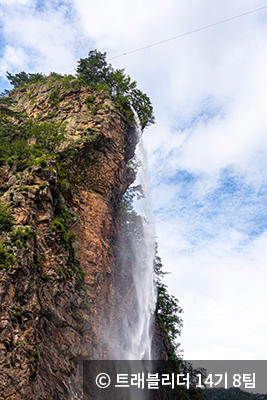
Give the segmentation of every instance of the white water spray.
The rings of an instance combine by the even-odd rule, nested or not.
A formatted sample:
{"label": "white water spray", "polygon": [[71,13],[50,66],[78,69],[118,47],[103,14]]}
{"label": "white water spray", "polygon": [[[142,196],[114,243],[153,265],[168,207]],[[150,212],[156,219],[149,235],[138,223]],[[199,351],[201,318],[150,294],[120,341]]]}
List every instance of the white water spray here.
{"label": "white water spray", "polygon": [[143,143],[141,126],[137,113],[132,109],[135,118],[136,132],[138,144],[136,150],[136,155],[141,164],[136,178],[135,185],[141,186],[142,196],[135,203],[135,208],[138,214],[132,220],[130,212],[126,221],[126,229],[122,233],[117,245],[118,249],[115,274],[114,293],[114,302],[110,317],[111,324],[107,327],[105,322],[101,328],[101,333],[108,358],[115,360],[152,360],[153,323],[156,304],[156,293],[154,281],[155,234],[151,206],[149,178],[147,160],[147,154]]}
{"label": "white water spray", "polygon": [[129,338],[128,346],[128,350],[125,355],[128,360],[152,360],[152,339],[153,335],[152,328],[153,319],[156,303],[156,295],[153,277],[153,270],[155,251],[155,239],[154,226],[151,208],[150,190],[147,157],[147,153],[143,142],[141,125],[136,111],[132,108],[135,120],[137,134],[139,142],[137,146],[136,153],[138,159],[141,163],[141,167],[138,172],[137,177],[137,184],[141,185],[144,196],[138,200],[138,212],[142,215],[143,239],[143,245],[144,251],[135,253],[135,263],[133,273],[133,277],[136,293],[136,312],[137,318],[128,333]]}

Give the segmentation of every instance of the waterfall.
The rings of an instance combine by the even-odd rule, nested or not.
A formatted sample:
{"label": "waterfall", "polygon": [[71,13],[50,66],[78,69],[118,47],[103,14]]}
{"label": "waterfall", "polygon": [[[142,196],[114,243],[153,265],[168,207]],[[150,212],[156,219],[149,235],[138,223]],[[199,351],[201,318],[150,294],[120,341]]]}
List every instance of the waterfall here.
{"label": "waterfall", "polygon": [[[107,358],[115,360],[152,360],[153,319],[156,303],[156,293],[154,281],[155,232],[151,209],[149,176],[147,162],[147,156],[142,137],[142,131],[137,113],[132,109],[134,115],[136,132],[138,144],[136,150],[136,156],[140,165],[134,185],[141,187],[141,195],[131,206],[122,220],[124,225],[117,246],[114,291],[114,303],[111,309],[110,322],[109,326],[103,324],[101,331],[107,352]],[[129,187],[130,193],[134,189]]]}
{"label": "waterfall", "polygon": [[153,276],[155,249],[155,240],[154,227],[151,209],[149,177],[147,162],[147,156],[142,137],[142,131],[138,116],[134,109],[132,109],[135,118],[136,132],[138,143],[136,151],[136,155],[141,166],[138,171],[135,185],[140,186],[142,195],[134,204],[135,211],[133,212],[134,218],[127,222],[131,228],[125,229],[121,236],[119,258],[120,272],[117,281],[117,290],[121,299],[117,305],[120,315],[121,320],[120,327],[120,346],[117,346],[116,359],[133,360],[152,360],[153,319],[156,302],[156,297]]}
{"label": "waterfall", "polygon": [[141,185],[143,196],[136,203],[137,210],[142,215],[143,242],[144,252],[141,251],[135,254],[135,264],[133,272],[133,276],[137,298],[137,312],[138,316],[134,328],[130,334],[131,338],[131,344],[129,347],[128,359],[137,360],[152,360],[152,325],[156,302],[156,295],[153,277],[154,272],[155,238],[154,225],[151,207],[150,186],[147,157],[147,153],[143,142],[141,125],[136,111],[132,108],[135,120],[136,130],[139,142],[136,151],[136,155],[141,164],[137,176],[136,183]]}
{"label": "waterfall", "polygon": [[[143,142],[141,125],[137,114],[132,108],[135,120],[135,132],[138,144],[136,150],[136,156],[140,165],[134,185],[128,189],[130,193],[136,193],[134,187],[141,187],[140,195],[136,201],[130,196],[130,207],[126,208],[123,216],[123,206],[121,212],[122,229],[116,247],[116,261],[113,291],[114,297],[108,322],[103,318],[99,333],[104,351],[100,355],[100,360],[102,354],[104,360],[113,360],[111,364],[99,364],[99,371],[114,374],[123,372],[128,374],[147,373],[152,369],[151,363],[146,361],[153,359],[152,345],[153,339],[154,317],[156,302],[156,292],[154,280],[155,234],[151,207],[149,178],[147,158],[147,153]],[[146,400],[150,398],[146,390],[137,390],[137,386],[131,386],[127,392],[119,394],[122,400]],[[102,399],[110,399],[104,390]],[[88,373],[88,379],[95,374],[94,368],[92,374]],[[114,392],[114,400],[119,392]],[[125,362],[120,363],[121,359]]]}

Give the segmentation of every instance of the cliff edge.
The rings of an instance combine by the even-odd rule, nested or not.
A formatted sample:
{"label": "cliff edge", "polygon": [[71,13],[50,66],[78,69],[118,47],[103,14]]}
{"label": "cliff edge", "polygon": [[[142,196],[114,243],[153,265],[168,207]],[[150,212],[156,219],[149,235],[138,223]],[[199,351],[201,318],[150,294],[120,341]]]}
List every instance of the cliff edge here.
{"label": "cliff edge", "polygon": [[[94,91],[88,87],[76,87],[73,83],[51,77],[34,84],[30,84],[17,89],[9,94],[13,104],[8,107],[15,113],[11,118],[14,122],[8,133],[11,138],[13,128],[15,135],[9,146],[15,149],[0,169],[0,230],[1,234],[0,251],[0,397],[11,399],[80,399],[80,380],[79,359],[85,357],[102,359],[107,357],[107,351],[101,337],[101,326],[109,323],[110,308],[114,301],[114,272],[115,260],[113,247],[120,231],[119,212],[122,196],[135,177],[132,169],[126,165],[134,154],[136,139],[134,127],[125,121],[118,107],[106,91]],[[18,131],[29,118],[28,127],[17,141]],[[23,113],[24,117],[16,118]]]}

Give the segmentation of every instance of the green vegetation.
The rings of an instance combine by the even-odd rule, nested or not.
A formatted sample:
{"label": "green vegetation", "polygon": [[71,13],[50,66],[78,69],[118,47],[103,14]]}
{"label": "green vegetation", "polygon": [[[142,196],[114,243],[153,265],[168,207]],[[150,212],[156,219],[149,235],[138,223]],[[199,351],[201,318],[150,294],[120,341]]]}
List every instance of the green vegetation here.
{"label": "green vegetation", "polygon": [[0,95],[0,120],[3,121],[7,122],[8,120],[7,121],[6,117],[13,117],[19,119],[20,121],[23,117],[20,113],[13,111],[13,110],[9,108],[12,107],[16,102],[10,99],[11,98],[4,97]]}
{"label": "green vegetation", "polygon": [[88,297],[86,301],[82,303],[82,309],[89,311],[91,311],[91,306],[89,302]]}
{"label": "green vegetation", "polygon": [[62,239],[64,243],[69,244],[73,242],[75,237],[75,235],[70,233],[69,230],[73,222],[74,218],[74,213],[69,211],[67,208],[63,207],[61,203],[59,202],[56,207],[55,212],[55,217],[51,223],[50,225],[51,229],[55,232],[59,232],[61,235]]}
{"label": "green vegetation", "polygon": [[39,185],[39,190],[44,190],[47,186],[47,182],[43,182],[43,183]]}
{"label": "green vegetation", "polygon": [[3,232],[7,232],[11,231],[12,227],[11,212],[10,206],[3,204],[0,203],[0,234]]}
{"label": "green vegetation", "polygon": [[15,263],[14,256],[12,249],[10,249],[6,250],[7,244],[5,244],[2,240],[0,243],[0,269],[4,269],[7,270]]}
{"label": "green vegetation", "polygon": [[58,275],[64,278],[75,278],[75,285],[76,289],[83,289],[86,291],[84,284],[86,273],[83,269],[78,261],[75,256],[75,251],[73,245],[76,236],[71,232],[69,230],[73,223],[74,222],[75,214],[63,206],[60,201],[56,206],[55,213],[55,217],[52,221],[50,225],[51,229],[59,235],[62,241],[65,245],[69,252],[69,258],[65,269],[57,270]]}
{"label": "green vegetation", "polygon": [[19,227],[11,233],[10,240],[13,244],[15,246],[20,249],[24,247],[27,247],[27,242],[29,238],[34,238],[35,242],[36,240],[37,235],[35,231],[28,227],[24,228],[25,227]]}
{"label": "green vegetation", "polygon": [[72,313],[72,317],[78,322],[81,322],[83,320],[83,316],[82,312],[78,311],[76,311]]}
{"label": "green vegetation", "polygon": [[51,92],[49,96],[49,100],[51,105],[53,106],[57,106],[60,101],[59,97],[60,95],[60,91],[61,90],[57,89],[52,91]]}
{"label": "green vegetation", "polygon": [[56,155],[57,148],[64,140],[66,131],[64,125],[57,123],[44,123],[40,124],[30,119],[24,119],[24,121],[18,124],[5,117],[0,115],[0,166],[7,164],[11,165],[15,164],[19,171],[38,163],[38,158],[40,163],[45,156],[50,158]]}
{"label": "green vegetation", "polygon": [[24,226],[14,229],[10,229],[11,233],[8,236],[9,239],[5,239],[5,241],[0,241],[0,269],[4,269],[8,271],[10,267],[14,265],[16,261],[18,265],[21,264],[21,259],[18,257],[14,258],[18,249],[27,248],[28,246],[28,240],[32,237],[34,241],[33,254],[33,262],[32,266],[38,270],[40,266],[40,258],[38,254],[37,243],[37,233],[32,229],[28,227],[22,227]]}
{"label": "green vegetation", "polygon": [[14,87],[15,88],[17,88],[26,84],[36,83],[44,78],[44,75],[40,73],[27,73],[23,71],[18,73],[17,73],[14,75],[8,72],[7,73],[6,75],[10,82]]}
{"label": "green vegetation", "polygon": [[[61,143],[65,141],[65,135],[66,131],[64,125],[57,123],[39,123],[21,116],[19,124],[8,117],[12,116],[17,117],[18,113],[14,114],[2,111],[0,118],[0,166],[7,164],[11,166],[15,165],[17,171],[21,171],[34,165],[39,165],[44,169],[49,169],[49,163],[52,158],[54,160],[58,174],[60,189],[62,189],[68,185],[71,174],[68,172],[67,161],[72,153],[75,149],[59,153],[58,148]],[[69,250],[69,259],[66,271],[58,271],[62,277],[69,278],[75,276],[76,287],[79,289],[83,287],[85,273],[76,260],[73,244],[75,237],[69,230],[73,222],[74,214],[68,210],[58,201],[55,212],[55,217],[51,224],[51,229],[59,234],[62,241]],[[32,236],[36,241],[36,232],[28,228],[17,228],[10,236],[11,245],[20,249],[27,246],[27,240]],[[10,232],[12,228],[11,211],[9,207],[0,203],[0,233],[5,232]],[[13,252],[6,250],[4,245],[1,245],[0,252],[0,265],[7,270],[10,266],[14,264],[14,257]],[[37,248],[35,243],[34,252],[34,261],[33,266],[38,270],[40,266]],[[58,92],[52,90],[50,99],[52,104],[56,106],[57,100]],[[23,186],[18,189],[18,192],[29,192],[29,187]],[[43,190],[47,185],[46,181],[39,186],[39,191]],[[3,103],[3,111],[11,103]],[[10,198],[15,197],[12,191]]]}
{"label": "green vegetation", "polygon": [[89,52],[88,57],[84,59],[79,59],[77,70],[77,77],[80,82],[85,85],[89,85],[94,90],[107,90],[115,100],[119,106],[127,122],[133,122],[133,115],[131,109],[131,105],[136,111],[139,117],[143,129],[149,125],[155,122],[152,105],[148,96],[139,90],[135,81],[131,81],[130,77],[126,76],[123,69],[114,70],[111,65],[106,62],[106,54],[95,50]]}
{"label": "green vegetation", "polygon": [[267,394],[256,394],[244,391],[238,388],[237,388],[232,387],[228,389],[222,388],[203,389],[203,391],[202,391],[204,395],[206,400],[267,400]]}
{"label": "green vegetation", "polygon": [[89,95],[91,96],[87,96],[86,101],[86,103],[88,107],[93,104],[96,98],[96,96]]}
{"label": "green vegetation", "polygon": [[[66,131],[64,125],[57,123],[38,123],[17,113],[5,111],[12,103],[0,100],[0,104],[2,104],[2,111],[0,115],[0,166],[7,164],[11,166],[15,166],[17,171],[22,171],[28,168],[30,174],[30,168],[34,165],[39,165],[44,169],[49,169],[50,159],[54,160],[58,173],[59,183],[61,189],[67,185],[69,176],[66,159],[70,152],[59,154],[58,149],[59,145],[65,141],[65,135]],[[79,289],[83,287],[85,273],[76,261],[73,247],[74,235],[68,231],[73,221],[73,213],[64,208],[59,201],[56,207],[55,217],[51,224],[51,229],[59,233],[62,240],[69,250],[69,258],[67,271],[60,271],[61,276],[68,278],[75,276],[76,287]],[[39,271],[40,266],[40,261],[36,241],[36,232],[28,227],[25,228],[21,227],[12,232],[12,224],[11,211],[10,207],[4,204],[0,203],[0,234],[3,232],[11,232],[10,239],[10,246],[19,249],[27,247],[27,242],[30,237],[34,237],[34,242],[33,267]],[[0,268],[8,270],[15,263],[13,250],[7,250],[6,244],[2,243],[0,247]],[[29,192],[29,186],[22,186],[17,189],[18,192]],[[39,186],[39,191],[43,190],[47,185],[46,181]],[[14,192],[10,192],[10,199],[14,199]],[[52,99],[55,103],[56,95]]]}
{"label": "green vegetation", "polygon": [[161,260],[156,251],[154,262],[155,279],[157,291],[156,315],[163,327],[167,335],[168,341],[169,342],[168,357],[170,359],[177,359],[179,352],[179,348],[180,344],[177,343],[177,337],[181,335],[182,321],[180,314],[184,312],[180,307],[178,303],[178,299],[168,293],[167,286],[162,282],[162,278],[167,273],[162,271],[163,266]]}

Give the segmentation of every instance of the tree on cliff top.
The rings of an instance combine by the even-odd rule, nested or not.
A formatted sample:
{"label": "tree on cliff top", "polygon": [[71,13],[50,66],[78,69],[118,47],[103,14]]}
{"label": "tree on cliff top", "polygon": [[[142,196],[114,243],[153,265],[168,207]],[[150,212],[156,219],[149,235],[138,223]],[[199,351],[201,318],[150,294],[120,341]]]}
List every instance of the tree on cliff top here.
{"label": "tree on cliff top", "polygon": [[77,75],[78,79],[84,84],[94,86],[94,85],[103,84],[103,88],[106,88],[111,94],[124,111],[131,111],[130,107],[132,106],[136,111],[139,117],[142,129],[155,122],[155,119],[153,113],[153,108],[149,97],[138,89],[136,81],[131,81],[130,77],[125,75],[124,69],[120,69],[114,70],[112,66],[106,62],[106,53],[102,53],[96,50],[89,51],[88,58],[78,60]]}

